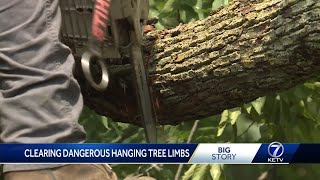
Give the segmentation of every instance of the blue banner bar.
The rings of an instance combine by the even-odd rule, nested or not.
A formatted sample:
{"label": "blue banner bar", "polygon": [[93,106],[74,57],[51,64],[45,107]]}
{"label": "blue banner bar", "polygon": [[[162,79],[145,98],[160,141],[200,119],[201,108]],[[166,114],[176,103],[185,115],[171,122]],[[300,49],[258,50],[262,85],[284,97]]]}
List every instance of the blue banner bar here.
{"label": "blue banner bar", "polygon": [[296,152],[296,151],[300,144],[282,144],[278,142],[273,142],[275,143],[266,144],[262,144],[260,148],[254,158],[252,162],[253,163],[290,163],[291,160],[294,156]]}
{"label": "blue banner bar", "polygon": [[198,144],[0,144],[0,163],[184,163],[188,162]]}
{"label": "blue banner bar", "polygon": [[70,143],[58,144],[0,144],[0,164],[9,163],[59,163],[115,163],[173,163],[178,164],[182,163],[199,164],[249,164],[253,163],[268,164],[310,163],[320,163],[320,144],[291,144],[275,142],[269,144],[249,143],[220,143],[212,144],[208,143],[192,144],[93,144],[74,144]]}
{"label": "blue banner bar", "polygon": [[291,163],[320,163],[320,144],[300,144],[300,145],[296,151],[295,155],[293,157],[290,162]]}

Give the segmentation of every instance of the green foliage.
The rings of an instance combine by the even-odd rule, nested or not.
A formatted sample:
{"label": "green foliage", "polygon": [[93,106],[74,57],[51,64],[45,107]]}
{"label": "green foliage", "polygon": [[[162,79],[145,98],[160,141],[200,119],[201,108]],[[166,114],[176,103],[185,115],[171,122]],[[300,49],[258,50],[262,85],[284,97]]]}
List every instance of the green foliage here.
{"label": "green foliage", "polygon": [[214,165],[211,165],[210,172],[212,179],[216,180],[216,179],[218,180],[222,178],[222,175],[221,177],[223,170],[223,165],[216,164],[212,164]]}
{"label": "green foliage", "polygon": [[[276,141],[285,142],[292,142],[313,143],[320,142],[320,78],[318,78],[300,85],[287,91],[260,98],[252,102],[236,108],[225,110],[221,114],[203,119],[199,122],[196,130],[192,137],[191,142],[196,143],[239,142],[247,143],[250,142],[259,142],[259,143]],[[317,179],[320,175],[319,166],[315,165],[305,165],[275,166],[253,165],[249,166],[225,165],[186,165],[183,168],[182,180],[189,180],[212,179],[216,180],[225,179],[229,180],[244,179],[257,179],[261,176],[266,175],[271,179]],[[150,0],[150,16],[159,18],[159,23],[156,24],[157,28],[170,28],[174,27],[180,23],[187,23],[207,16],[209,12],[222,6],[227,4],[228,0]],[[89,110],[85,109],[81,118],[81,122],[85,127],[88,133],[88,142],[117,143],[136,143],[145,142],[144,133],[143,129],[131,125],[120,123],[116,123],[107,118],[98,116]],[[155,164],[151,165],[114,165],[113,167],[121,180],[124,176],[144,174],[152,176],[162,180],[173,180],[177,171],[179,165],[170,165]],[[158,128],[159,132],[159,141],[165,143],[178,143],[187,142],[192,128],[196,122],[191,121],[175,126],[162,126]]]}
{"label": "green foliage", "polygon": [[223,165],[216,164],[212,165],[205,164],[203,165],[199,165],[193,164],[195,165],[191,165],[191,167],[187,170],[182,178],[182,180],[196,180],[209,179],[218,180],[222,180],[225,178],[222,176],[223,172]]}
{"label": "green foliage", "polygon": [[204,18],[213,10],[217,9],[222,6],[228,4],[228,0],[172,0],[150,0],[150,17],[156,17],[159,19],[159,23],[155,24],[158,29],[168,28],[172,28],[176,26],[180,23],[186,23],[191,22],[195,20]]}

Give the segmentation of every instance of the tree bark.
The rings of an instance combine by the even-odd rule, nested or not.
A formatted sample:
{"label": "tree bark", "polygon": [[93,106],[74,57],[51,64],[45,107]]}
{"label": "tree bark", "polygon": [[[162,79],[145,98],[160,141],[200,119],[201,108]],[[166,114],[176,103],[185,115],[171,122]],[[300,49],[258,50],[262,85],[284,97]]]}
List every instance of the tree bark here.
{"label": "tree bark", "polygon": [[[220,113],[225,109],[236,107],[262,96],[285,90],[318,75],[320,68],[320,2],[316,0],[278,0],[242,1],[238,0],[229,5],[214,12],[207,18],[187,24],[168,30],[157,30],[146,34],[144,51],[155,109],[157,114],[158,124],[177,124],[184,121],[199,119]],[[107,116],[116,121],[142,125],[137,115],[134,93],[131,82],[130,66],[126,64],[121,66],[115,65],[108,67],[113,72],[111,86],[103,94],[94,90],[88,85],[79,71],[79,66],[76,75],[81,85],[86,105],[93,109],[99,114]]]}

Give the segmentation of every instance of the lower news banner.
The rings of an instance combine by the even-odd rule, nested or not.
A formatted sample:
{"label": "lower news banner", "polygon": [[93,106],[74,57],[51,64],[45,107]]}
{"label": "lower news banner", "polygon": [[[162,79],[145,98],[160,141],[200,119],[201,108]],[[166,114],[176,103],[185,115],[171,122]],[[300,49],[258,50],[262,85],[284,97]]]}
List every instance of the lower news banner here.
{"label": "lower news banner", "polygon": [[320,144],[290,144],[274,142],[269,144],[229,143],[223,144],[219,143],[215,144],[204,143],[196,144],[90,144],[37,144],[0,144],[0,163],[89,163],[123,163],[127,164],[132,163],[149,163],[199,164],[276,164],[303,163],[320,163]]}

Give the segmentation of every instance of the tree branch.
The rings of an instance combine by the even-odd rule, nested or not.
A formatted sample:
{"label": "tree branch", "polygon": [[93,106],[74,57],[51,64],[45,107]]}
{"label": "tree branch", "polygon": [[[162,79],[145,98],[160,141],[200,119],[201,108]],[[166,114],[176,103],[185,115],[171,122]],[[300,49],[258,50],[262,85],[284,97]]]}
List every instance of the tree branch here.
{"label": "tree branch", "polygon": [[[159,124],[175,124],[188,120],[198,119],[217,114],[226,109],[236,107],[262,96],[285,90],[305,81],[319,74],[320,66],[320,1],[285,0],[243,1],[237,0],[228,6],[213,13],[207,18],[184,25],[180,25],[174,29],[150,32],[145,37],[146,44],[144,50],[145,58],[149,74],[150,82],[153,92],[153,99]],[[86,104],[100,114],[110,117],[114,120],[133,124],[142,125],[136,114],[137,113],[130,72],[130,65],[116,65],[108,67],[112,72],[112,82],[110,88],[103,93],[96,92],[88,86],[80,72],[75,73],[80,83]]]}

